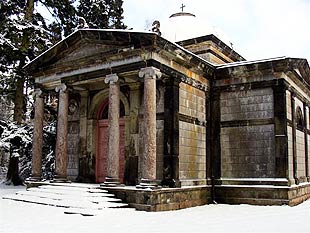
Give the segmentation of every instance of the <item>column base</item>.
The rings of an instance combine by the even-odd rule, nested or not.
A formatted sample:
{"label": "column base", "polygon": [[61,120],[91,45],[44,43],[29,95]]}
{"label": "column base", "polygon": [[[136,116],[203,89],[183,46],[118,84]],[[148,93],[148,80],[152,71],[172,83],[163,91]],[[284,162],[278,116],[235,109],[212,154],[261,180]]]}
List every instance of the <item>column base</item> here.
{"label": "column base", "polygon": [[161,189],[162,187],[157,184],[155,180],[143,179],[141,179],[141,181],[137,186],[136,184],[136,188],[141,189],[153,189],[151,190],[157,189]]}
{"label": "column base", "polygon": [[56,176],[49,182],[52,183],[70,183],[72,182],[65,177],[60,176]]}
{"label": "column base", "polygon": [[295,178],[295,184],[298,185],[300,184],[300,182],[299,178]]}
{"label": "column base", "polygon": [[36,176],[29,176],[31,177],[26,178],[25,182],[38,182],[42,181],[42,177]]}
{"label": "column base", "polygon": [[102,187],[113,187],[122,185],[120,183],[120,182],[119,178],[116,178],[106,177],[105,182],[99,185]]}
{"label": "column base", "polygon": [[166,186],[170,188],[177,188],[181,187],[181,183],[180,180],[170,179],[165,179],[167,180],[163,180],[161,183],[162,186]]}

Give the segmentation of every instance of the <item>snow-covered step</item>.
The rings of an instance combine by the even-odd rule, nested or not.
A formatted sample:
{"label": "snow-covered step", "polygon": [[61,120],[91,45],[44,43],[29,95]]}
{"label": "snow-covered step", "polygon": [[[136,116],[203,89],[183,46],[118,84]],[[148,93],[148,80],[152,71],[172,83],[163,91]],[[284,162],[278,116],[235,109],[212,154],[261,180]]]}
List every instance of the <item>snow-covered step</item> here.
{"label": "snow-covered step", "polygon": [[94,192],[103,193],[107,193],[107,191],[105,190],[87,187],[78,187],[72,186],[74,187],[67,186],[51,185],[42,185],[37,188],[44,189],[61,190],[65,190],[78,191],[78,192],[82,191],[89,192],[87,191]]}
{"label": "snow-covered step", "polygon": [[72,186],[67,184],[63,185],[53,185],[44,185],[37,187],[29,188],[25,191],[20,191],[13,195],[5,196],[2,198],[16,201],[20,201],[39,204],[66,208],[66,213],[75,214],[80,214],[86,216],[91,216],[96,215],[96,212],[106,208],[124,208],[128,207],[128,204],[122,202],[122,200],[117,198],[112,194],[110,194],[105,190],[99,189],[97,186],[77,185]]}
{"label": "snow-covered step", "polygon": [[69,208],[76,208],[89,209],[100,210],[106,208],[121,208],[129,206],[125,203],[103,202],[95,203],[90,201],[84,200],[78,200],[62,199],[50,198],[42,197],[27,195],[15,194],[17,195],[4,196],[3,199],[7,199],[17,201],[21,201],[31,203],[60,207]]}
{"label": "snow-covered step", "polygon": [[74,195],[68,194],[64,194],[54,193],[49,191],[47,192],[37,189],[38,190],[24,191],[20,191],[16,194],[20,195],[35,196],[43,198],[49,198],[57,200],[65,200],[63,199],[71,200],[75,200],[79,201],[84,200],[88,200],[88,201],[97,203],[100,202],[121,202],[121,199],[114,198],[110,196],[87,196],[87,194],[80,193],[78,194],[75,193]]}
{"label": "snow-covered step", "polygon": [[94,188],[92,189],[100,188],[100,185],[98,184],[94,184],[78,183],[59,183],[55,182],[55,183],[48,182],[46,183],[41,183],[43,184],[39,187],[44,186],[53,186],[64,187],[68,187],[72,188],[70,187],[83,188],[90,188],[88,189]]}
{"label": "snow-covered step", "polygon": [[95,216],[97,215],[99,211],[97,210],[80,209],[78,209],[80,208],[68,208],[68,210],[65,210],[64,213],[67,214],[79,214],[83,216]]}
{"label": "snow-covered step", "polygon": [[71,190],[71,188],[61,189],[51,188],[51,189],[46,187],[42,188],[38,187],[40,188],[29,188],[26,190],[33,192],[40,192],[53,193],[61,195],[76,195],[78,194],[82,196],[103,196],[103,195],[107,197],[114,197],[114,195],[113,194],[109,194],[106,190],[101,190],[106,192],[95,192],[87,190]]}

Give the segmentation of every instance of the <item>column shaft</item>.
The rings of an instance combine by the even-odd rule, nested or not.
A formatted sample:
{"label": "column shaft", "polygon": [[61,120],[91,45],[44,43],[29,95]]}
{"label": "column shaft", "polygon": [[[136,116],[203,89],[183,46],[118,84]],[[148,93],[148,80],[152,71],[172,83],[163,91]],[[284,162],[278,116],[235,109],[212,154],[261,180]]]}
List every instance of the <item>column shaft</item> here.
{"label": "column shaft", "polygon": [[161,72],[157,69],[152,67],[148,67],[140,70],[139,76],[144,78],[144,130],[143,134],[144,146],[144,152],[141,159],[141,171],[142,177],[140,185],[137,187],[143,187],[156,186],[156,133],[156,77],[161,77]]}
{"label": "column shaft", "polygon": [[56,158],[56,179],[61,179],[66,180],[67,178],[67,143],[68,121],[68,93],[65,85],[55,89],[57,90],[55,91],[59,91],[58,114],[57,125],[56,148],[56,152],[55,150]]}
{"label": "column shaft", "polygon": [[142,171],[142,175],[143,179],[150,180],[156,180],[156,79],[152,78],[145,78],[144,83],[144,141],[145,145],[143,157]]}
{"label": "column shaft", "polygon": [[43,129],[44,107],[44,100],[42,96],[41,97],[42,91],[40,90],[36,90],[35,108],[34,127],[33,135],[32,156],[32,166],[31,179],[39,180],[41,179],[42,171],[42,156],[43,134]]}
{"label": "column shaft", "polygon": [[109,83],[109,112],[108,119],[109,123],[108,130],[108,137],[107,160],[106,180],[105,183],[107,185],[115,185],[119,184],[119,161],[120,157],[119,142],[119,122],[120,100],[120,89],[118,81],[118,78],[116,74],[106,75],[105,83]]}

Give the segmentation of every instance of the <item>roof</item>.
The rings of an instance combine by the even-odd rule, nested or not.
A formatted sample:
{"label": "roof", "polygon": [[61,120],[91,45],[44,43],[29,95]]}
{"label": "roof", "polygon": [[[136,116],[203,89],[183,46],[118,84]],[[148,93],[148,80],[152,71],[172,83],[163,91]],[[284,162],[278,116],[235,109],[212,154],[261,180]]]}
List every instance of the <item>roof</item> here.
{"label": "roof", "polygon": [[25,66],[26,71],[30,73],[33,72],[40,67],[51,62],[56,59],[57,56],[67,50],[74,45],[78,43],[82,40],[88,40],[93,39],[101,41],[106,41],[108,40],[116,42],[120,42],[129,43],[133,44],[135,48],[141,48],[149,46],[158,47],[165,50],[174,51],[180,54],[190,58],[194,63],[203,63],[208,67],[214,69],[214,65],[211,63],[189,51],[177,44],[169,41],[153,32],[137,31],[127,30],[105,29],[79,29],[68,36],[41,54]]}
{"label": "roof", "polygon": [[236,62],[225,64],[216,65],[216,72],[219,76],[223,76],[226,72],[230,77],[232,74],[231,70],[241,68],[243,72],[250,71],[254,69],[259,70],[269,69],[270,70],[284,72],[293,72],[301,82],[305,84],[309,89],[310,85],[310,67],[308,63],[307,59],[298,58],[294,58],[283,56],[284,57],[279,57],[250,61],[244,61]]}

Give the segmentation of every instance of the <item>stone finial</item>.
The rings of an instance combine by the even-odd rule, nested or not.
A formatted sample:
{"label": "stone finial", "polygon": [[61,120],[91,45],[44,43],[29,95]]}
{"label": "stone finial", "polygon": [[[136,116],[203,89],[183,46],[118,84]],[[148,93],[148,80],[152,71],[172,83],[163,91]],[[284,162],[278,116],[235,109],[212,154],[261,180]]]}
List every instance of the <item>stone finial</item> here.
{"label": "stone finial", "polygon": [[154,67],[145,67],[147,68],[142,68],[139,73],[139,77],[142,78],[149,78],[156,79],[156,76],[158,79],[161,78],[162,74],[159,69],[158,69]]}
{"label": "stone finial", "polygon": [[113,84],[117,82],[119,78],[118,78],[117,74],[108,74],[110,75],[106,75],[105,79],[105,83],[107,84],[110,83],[108,84]]}
{"label": "stone finial", "polygon": [[63,92],[67,90],[67,86],[63,83],[62,84],[56,87],[55,90],[57,92],[63,91],[61,92]]}
{"label": "stone finial", "polygon": [[152,30],[151,28],[152,32],[153,32],[157,33],[160,37],[161,35],[160,26],[160,22],[157,20],[155,20],[152,24]]}

